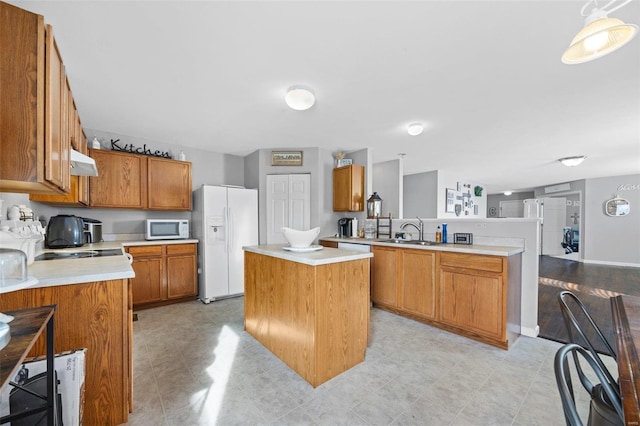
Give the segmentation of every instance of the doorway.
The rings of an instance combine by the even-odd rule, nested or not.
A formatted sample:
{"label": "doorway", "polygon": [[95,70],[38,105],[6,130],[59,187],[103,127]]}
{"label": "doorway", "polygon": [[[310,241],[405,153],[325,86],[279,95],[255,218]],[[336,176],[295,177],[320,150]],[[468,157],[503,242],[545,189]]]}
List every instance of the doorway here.
{"label": "doorway", "polygon": [[266,199],[267,207],[266,211],[267,225],[267,244],[287,243],[281,231],[282,227],[288,227],[301,230],[310,230],[310,174],[291,174],[289,175],[266,175],[267,190]]}
{"label": "doorway", "polygon": [[564,192],[551,195],[545,195],[545,197],[556,198],[564,198],[566,201],[566,216],[563,229],[563,247],[566,246],[563,254],[556,255],[555,257],[571,260],[579,261],[583,258],[582,254],[584,251],[580,241],[584,241],[584,235],[582,235],[582,191],[572,191],[570,192]]}

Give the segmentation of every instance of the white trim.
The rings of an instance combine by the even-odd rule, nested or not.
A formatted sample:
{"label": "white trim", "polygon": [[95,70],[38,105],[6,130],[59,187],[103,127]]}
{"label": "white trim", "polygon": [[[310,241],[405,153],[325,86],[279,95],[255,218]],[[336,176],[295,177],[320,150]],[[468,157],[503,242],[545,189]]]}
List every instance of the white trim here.
{"label": "white trim", "polygon": [[536,325],[535,329],[534,329],[527,327],[522,327],[521,330],[521,335],[534,338],[538,337],[539,333],[540,330],[539,325]]}
{"label": "white trim", "polygon": [[598,264],[614,266],[635,267],[640,268],[640,264],[636,263],[619,262],[603,261],[591,260],[583,259],[582,262],[585,263],[594,264]]}

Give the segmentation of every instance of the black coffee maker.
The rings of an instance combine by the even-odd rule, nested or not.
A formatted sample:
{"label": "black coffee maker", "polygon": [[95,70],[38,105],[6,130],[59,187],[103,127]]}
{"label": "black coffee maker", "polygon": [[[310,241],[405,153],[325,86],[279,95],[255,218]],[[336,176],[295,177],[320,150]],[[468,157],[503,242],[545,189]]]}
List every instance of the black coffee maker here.
{"label": "black coffee maker", "polygon": [[340,218],[338,221],[338,233],[340,238],[347,238],[352,236],[352,222],[353,218]]}

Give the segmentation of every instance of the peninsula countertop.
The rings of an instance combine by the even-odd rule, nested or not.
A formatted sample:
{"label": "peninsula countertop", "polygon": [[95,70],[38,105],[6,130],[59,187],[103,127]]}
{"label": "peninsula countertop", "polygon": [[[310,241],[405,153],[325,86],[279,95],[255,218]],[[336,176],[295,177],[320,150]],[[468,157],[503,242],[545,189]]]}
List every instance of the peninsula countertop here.
{"label": "peninsula countertop", "polygon": [[300,252],[284,250],[285,244],[271,244],[269,245],[247,246],[243,247],[243,250],[255,253],[313,266],[350,261],[374,257],[372,253],[362,252],[358,252],[326,247],[321,247],[315,251],[306,251]]}
{"label": "peninsula countertop", "polygon": [[505,256],[512,256],[524,252],[524,247],[484,245],[476,244],[471,245],[455,244],[448,243],[448,244],[437,243],[433,245],[426,245],[424,246],[416,244],[398,243],[389,242],[390,238],[379,238],[375,239],[357,238],[320,237],[319,240],[339,243],[343,243],[367,245],[376,245],[408,249],[415,249],[439,251],[474,254],[484,255]]}
{"label": "peninsula countertop", "polygon": [[35,261],[28,266],[28,276],[36,278],[37,282],[27,288],[33,288],[62,285],[130,278],[135,276],[130,260],[124,253],[123,247],[145,245],[186,244],[197,243],[198,239],[181,239],[183,240],[123,241],[111,241],[85,245],[81,247],[62,249],[46,249],[42,252],[72,252],[98,250],[119,249],[123,250],[121,255],[98,257],[46,260]]}

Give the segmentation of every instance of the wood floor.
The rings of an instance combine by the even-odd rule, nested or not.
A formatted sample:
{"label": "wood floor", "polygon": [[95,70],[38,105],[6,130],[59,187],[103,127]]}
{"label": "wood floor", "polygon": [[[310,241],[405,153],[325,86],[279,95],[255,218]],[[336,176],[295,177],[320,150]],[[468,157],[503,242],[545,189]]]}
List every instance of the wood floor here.
{"label": "wood floor", "polygon": [[[539,315],[540,336],[554,341],[567,342],[567,336],[560,311],[557,295],[560,291],[567,289],[576,294],[585,305],[589,312],[608,339],[610,344],[614,344],[612,319],[609,298],[618,294],[625,294],[635,296],[640,296],[640,268],[596,265],[556,258],[548,256],[540,256],[539,271]],[[596,344],[596,340],[590,339],[599,350],[605,351],[601,345]]]}

